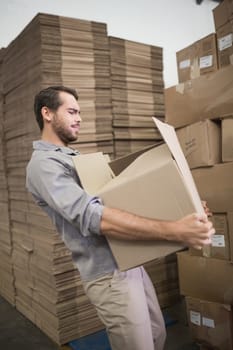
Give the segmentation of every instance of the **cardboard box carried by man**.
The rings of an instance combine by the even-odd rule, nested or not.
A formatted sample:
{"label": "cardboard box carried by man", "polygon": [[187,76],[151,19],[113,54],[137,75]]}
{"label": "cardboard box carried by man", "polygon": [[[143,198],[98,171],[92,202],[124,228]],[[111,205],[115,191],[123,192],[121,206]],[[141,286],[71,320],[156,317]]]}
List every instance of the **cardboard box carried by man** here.
{"label": "cardboard box carried by man", "polygon": [[[164,220],[177,220],[184,216],[193,212],[203,213],[203,207],[189,168],[177,138],[173,127],[158,120],[159,119],[153,118],[154,122],[164,139],[164,144],[147,149],[130,156],[123,157],[112,162],[108,162],[106,158],[101,152],[90,154],[79,155],[74,158],[74,163],[84,189],[92,195],[97,195],[102,198],[104,205],[117,208],[142,216]],[[108,238],[108,242],[120,269],[125,270],[145,263],[158,258],[163,257],[184,248],[184,246],[176,242],[158,241],[141,241],[123,240]],[[111,165],[111,163],[115,171],[114,175]],[[122,170],[116,171],[117,168]]]}

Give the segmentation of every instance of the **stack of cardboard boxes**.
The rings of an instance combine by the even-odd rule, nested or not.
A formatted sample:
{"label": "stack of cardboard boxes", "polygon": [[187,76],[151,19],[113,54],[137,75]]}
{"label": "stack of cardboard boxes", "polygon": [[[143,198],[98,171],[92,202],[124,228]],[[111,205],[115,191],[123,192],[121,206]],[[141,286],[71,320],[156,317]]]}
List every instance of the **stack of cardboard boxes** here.
{"label": "stack of cardboard boxes", "polygon": [[187,160],[200,195],[202,199],[207,201],[208,206],[213,213],[212,220],[216,230],[211,245],[200,251],[191,248],[188,252],[178,253],[178,263],[180,287],[181,294],[185,296],[189,326],[194,339],[201,344],[203,349],[209,348],[228,350],[233,348],[233,316],[232,312],[233,298],[233,254],[232,250],[233,244],[233,186],[232,182],[233,162],[233,70],[230,47],[226,48],[223,60],[223,40],[219,34],[225,25],[229,26],[231,22],[233,4],[233,0],[226,0],[214,9],[214,17],[217,31],[218,45],[217,55],[220,63],[218,70],[179,83],[178,85],[165,90],[166,121],[175,127],[179,141]]}
{"label": "stack of cardboard boxes", "polygon": [[219,67],[223,67],[233,63],[233,8],[233,4],[232,0],[225,0],[218,6],[213,10],[214,20],[215,26],[218,45],[218,57]]}
{"label": "stack of cardboard boxes", "polygon": [[2,63],[3,59],[4,49],[1,49],[0,52],[0,225],[1,229],[0,240],[0,254],[1,258],[0,273],[0,293],[5,299],[13,305],[15,301],[14,274],[13,273],[12,252],[12,237],[10,231],[9,206],[9,201],[7,181],[6,166],[5,146],[4,139],[3,123],[4,105],[3,93],[2,74]]}
{"label": "stack of cardboard boxes", "polygon": [[163,51],[161,47],[153,46],[113,37],[109,37],[110,46],[111,64],[113,123],[115,157],[120,157],[152,144],[157,140],[161,140],[161,136],[155,128],[151,117],[154,116],[164,120],[164,106],[163,59]]}
{"label": "stack of cardboard boxes", "polygon": [[75,142],[73,146],[81,151],[88,152],[95,150],[101,150],[113,156],[112,112],[111,95],[110,56],[109,46],[107,32],[107,25],[104,23],[100,23],[64,17],[59,17],[60,45],[61,76],[63,85],[76,88],[79,95],[83,121],[79,136],[78,146]]}
{"label": "stack of cardboard boxes", "polygon": [[232,0],[225,0],[213,10],[213,14],[216,32],[210,34],[180,50],[176,53],[177,63],[177,67],[179,83],[204,75],[211,72],[215,72],[219,68],[226,66],[233,63],[233,5]]}

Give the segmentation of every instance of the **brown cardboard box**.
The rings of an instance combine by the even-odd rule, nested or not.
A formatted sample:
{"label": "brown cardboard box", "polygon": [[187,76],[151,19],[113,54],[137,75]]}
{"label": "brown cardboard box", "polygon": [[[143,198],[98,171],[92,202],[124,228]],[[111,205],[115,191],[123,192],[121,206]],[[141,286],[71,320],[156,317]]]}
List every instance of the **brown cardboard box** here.
{"label": "brown cardboard box", "polygon": [[201,120],[217,118],[226,115],[231,115],[233,112],[233,66],[229,65],[213,73],[207,74],[181,84],[165,89],[166,122],[176,128],[191,124]]}
{"label": "brown cardboard box", "polygon": [[220,162],[221,158],[221,131],[220,124],[215,121],[205,120],[206,121],[201,121],[176,130],[177,136],[184,154],[189,165],[190,169],[206,166],[212,165]]}
{"label": "brown cardboard box", "polygon": [[202,199],[206,200],[211,211],[217,213],[233,211],[233,183],[232,179],[233,169],[233,161],[228,163],[217,164],[211,167],[199,168],[194,169],[191,171],[200,195]]}
{"label": "brown cardboard box", "polygon": [[176,53],[177,64],[179,83],[192,79],[204,74],[216,71],[218,69],[217,50],[216,36],[215,32],[208,35],[197,41],[185,48],[181,50]]}
{"label": "brown cardboard box", "polygon": [[[198,57],[198,46],[196,42],[177,52],[176,53],[177,69],[179,82],[183,82],[191,79],[192,77],[199,76]],[[198,73],[197,75],[197,71],[198,69]]]}
{"label": "brown cardboard box", "polygon": [[198,41],[198,61],[199,65],[200,75],[202,75],[216,71],[218,67],[217,44],[216,33],[211,33]]}
{"label": "brown cardboard box", "polygon": [[180,293],[185,296],[189,296],[214,302],[220,303],[233,304],[233,264],[225,260],[195,256],[190,255],[189,252],[177,252],[178,262],[178,269],[179,275]]}
{"label": "brown cardboard box", "polygon": [[[206,249],[199,250],[192,248],[189,249],[191,255],[210,257],[221,259],[229,260],[233,260],[233,254],[230,250],[230,232],[233,236],[233,231],[229,230],[228,217],[227,213],[214,213],[212,217],[208,218],[213,222],[213,225],[216,231],[212,238],[212,244],[204,248]],[[229,220],[231,220],[231,217],[229,217]]]}
{"label": "brown cardboard box", "polygon": [[203,121],[197,122],[184,127],[179,128],[176,130],[177,136],[190,168],[192,169],[200,167],[213,165],[222,162],[233,162],[233,115],[211,120],[207,119]]}
{"label": "brown cardboard box", "polygon": [[215,26],[216,31],[228,21],[233,15],[233,0],[225,0],[213,9],[213,13]]}
{"label": "brown cardboard box", "polygon": [[218,48],[217,53],[218,51],[218,57],[219,67],[223,67],[233,63],[233,18],[227,22],[217,30],[217,36]]}
{"label": "brown cardboard box", "polygon": [[186,304],[189,327],[191,331],[191,335],[196,342],[209,346],[219,350],[229,350],[233,348],[233,340],[232,335],[233,331],[232,312],[231,306],[227,304],[221,304],[199,299],[198,298],[186,297]]}
{"label": "brown cardboard box", "polygon": [[230,259],[232,263],[233,261],[233,212],[229,212],[228,211],[227,216],[228,225],[229,237],[230,253]]}
{"label": "brown cardboard box", "polygon": [[220,213],[218,214],[213,214],[213,216],[209,219],[211,220],[216,231],[214,235],[212,237],[212,242],[210,247],[209,256],[210,257],[229,260],[233,258],[230,254],[230,242],[229,235],[228,218],[226,213]]}
{"label": "brown cardboard box", "polygon": [[222,126],[221,124],[222,132],[222,161],[225,162],[232,162],[233,160],[233,116],[230,116],[232,117],[222,119]]}
{"label": "brown cardboard box", "polygon": [[[100,195],[105,205],[126,210],[133,213],[151,218],[174,220],[194,211],[203,212],[203,208],[187,163],[180,147],[173,128],[155,119],[156,124],[165,139],[167,144],[152,148],[136,158],[133,162],[129,164],[115,177],[105,159],[101,154],[85,155],[74,157],[74,162],[83,186],[88,193]],[[183,249],[182,245],[174,242],[156,241],[135,241],[117,240],[109,237],[108,241],[120,269],[125,270],[140,265],[157,258],[165,256],[178,250]]]}

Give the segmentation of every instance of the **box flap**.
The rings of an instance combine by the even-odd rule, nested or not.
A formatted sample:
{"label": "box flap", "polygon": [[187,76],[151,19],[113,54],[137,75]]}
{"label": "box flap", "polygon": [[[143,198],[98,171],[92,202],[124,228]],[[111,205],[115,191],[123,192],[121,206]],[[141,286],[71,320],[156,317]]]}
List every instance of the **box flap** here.
{"label": "box flap", "polygon": [[113,173],[111,169],[108,164],[107,158],[105,156],[102,152],[95,152],[97,153],[84,154],[73,157],[73,160],[80,179],[82,185],[85,189],[88,194],[94,195],[107,183],[114,177]]}
{"label": "box flap", "polygon": [[115,175],[115,176],[119,175],[122,171],[136,159],[139,155],[144,153],[145,151],[155,147],[163,143],[163,141],[160,141],[160,142],[147,146],[141,149],[129,154],[123,156],[116,159],[110,161],[109,164]]}
{"label": "box flap", "polygon": [[180,171],[183,176],[184,183],[189,191],[194,203],[195,208],[198,213],[204,213],[204,211],[197,189],[195,184],[190,170],[186,159],[184,155],[177,137],[174,127],[168,124],[164,123],[157,119],[158,118],[153,117],[152,119],[159,130],[176,162]]}
{"label": "box flap", "polygon": [[144,174],[146,172],[159,168],[169,161],[171,157],[171,155],[169,149],[166,144],[164,144],[150,149],[142,154],[141,154],[130,164],[124,169],[121,172],[114,180],[115,182],[118,179],[126,177],[130,179],[130,178]]}

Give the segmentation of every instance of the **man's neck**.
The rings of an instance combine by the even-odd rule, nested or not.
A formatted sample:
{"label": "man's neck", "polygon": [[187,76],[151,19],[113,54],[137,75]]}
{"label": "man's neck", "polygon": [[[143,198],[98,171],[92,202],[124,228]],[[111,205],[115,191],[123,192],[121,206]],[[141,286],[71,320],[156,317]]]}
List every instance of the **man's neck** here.
{"label": "man's neck", "polygon": [[56,134],[52,134],[43,130],[41,136],[41,140],[55,145],[58,146],[67,147],[68,145],[63,142]]}

